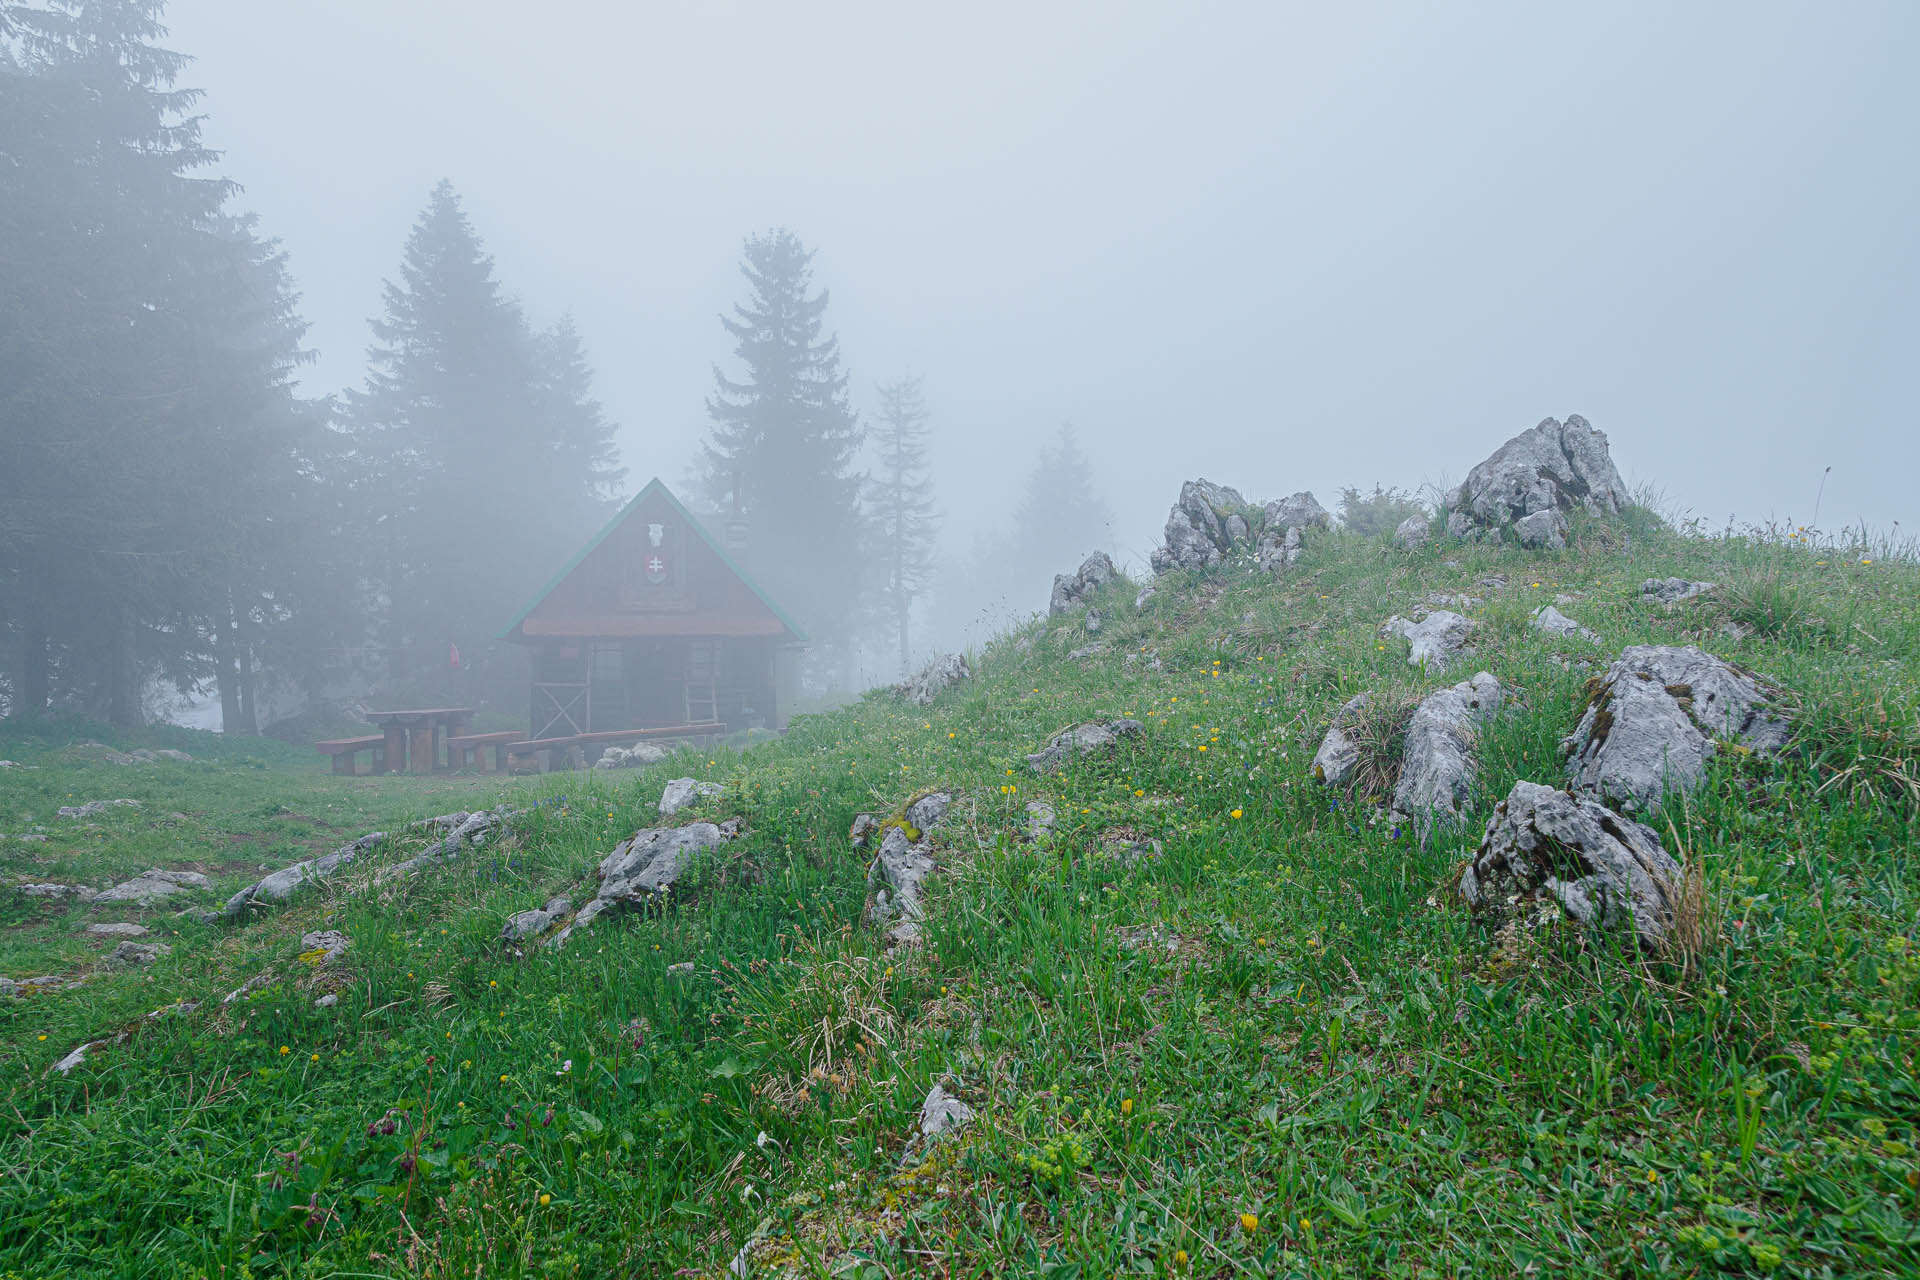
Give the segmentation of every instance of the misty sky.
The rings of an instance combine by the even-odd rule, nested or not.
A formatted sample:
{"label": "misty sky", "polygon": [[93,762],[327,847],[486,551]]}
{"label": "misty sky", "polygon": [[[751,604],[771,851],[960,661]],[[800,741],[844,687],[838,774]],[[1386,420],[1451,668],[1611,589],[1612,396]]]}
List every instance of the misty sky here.
{"label": "misty sky", "polygon": [[1707,518],[1809,518],[1822,467],[1833,465],[1820,523],[1920,524],[1913,356],[1920,333],[1920,95],[1909,61],[1920,40],[1920,4],[808,4],[508,4],[477,0],[173,0],[170,45],[196,57],[183,82],[207,89],[208,138],[291,259],[322,359],[306,384],[315,392],[361,381],[368,320],[432,183],[447,176],[536,324],[572,310],[588,346],[636,488],[655,472],[675,484],[704,425],[711,364],[731,354],[716,316],[739,296],[738,251],[747,233],[786,225],[811,245],[862,408],[875,380],[920,371],[939,427],[937,484],[959,541],[1006,514],[1036,442],[1066,419],[1077,425],[1117,514],[1113,548],[1143,561],[1182,479],[1201,474],[1261,499],[1309,487],[1331,506],[1338,485],[1454,481],[1502,440],[1544,417],[1579,412],[1609,435],[1621,471]]}

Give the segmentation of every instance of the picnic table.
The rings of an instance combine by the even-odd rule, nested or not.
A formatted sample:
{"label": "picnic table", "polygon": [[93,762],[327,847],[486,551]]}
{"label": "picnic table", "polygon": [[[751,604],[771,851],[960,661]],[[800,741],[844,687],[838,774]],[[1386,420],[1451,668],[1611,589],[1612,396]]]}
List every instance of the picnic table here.
{"label": "picnic table", "polygon": [[434,708],[367,712],[364,717],[383,730],[385,741],[385,761],[388,769],[398,771],[402,769],[413,774],[430,774],[439,767],[440,747],[446,737],[460,735],[473,715],[473,708]]}

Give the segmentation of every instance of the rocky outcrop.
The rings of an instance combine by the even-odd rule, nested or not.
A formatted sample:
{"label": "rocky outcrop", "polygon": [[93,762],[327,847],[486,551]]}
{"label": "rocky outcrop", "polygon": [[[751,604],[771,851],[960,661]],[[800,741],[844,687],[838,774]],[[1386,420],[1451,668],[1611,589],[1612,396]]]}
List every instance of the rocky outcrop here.
{"label": "rocky outcrop", "polygon": [[1468,651],[1468,642],[1475,627],[1474,623],[1460,614],[1447,610],[1437,610],[1416,622],[1394,615],[1381,626],[1381,635],[1398,635],[1407,640],[1410,646],[1408,665],[1424,668],[1436,674],[1444,671],[1455,658]]}
{"label": "rocky outcrop", "polygon": [[146,906],[183,893],[201,891],[210,887],[210,880],[202,873],[152,868],[135,878],[98,893],[91,900],[92,904],[125,903]]}
{"label": "rocky outcrop", "polygon": [[1787,744],[1791,724],[1777,706],[1778,694],[1751,674],[1695,647],[1631,646],[1592,685],[1587,708],[1573,734],[1563,742],[1571,789],[1618,804],[1654,807],[1666,790],[1691,791],[1703,782],[1706,766],[1722,741],[1742,750],[1769,754]]}
{"label": "rocky outcrop", "polygon": [[79,819],[97,816],[106,813],[110,808],[117,807],[140,808],[140,802],[130,798],[121,798],[110,801],[94,800],[75,806],[60,806],[55,813],[59,818]]}
{"label": "rocky outcrop", "polygon": [[877,855],[869,869],[869,888],[873,896],[868,918],[874,923],[888,925],[887,936],[893,944],[913,944],[918,942],[924,917],[923,886],[938,867],[925,840],[913,841],[899,825],[887,828]]}
{"label": "rocky outcrop", "polygon": [[349,865],[388,838],[385,832],[369,832],[331,853],[315,859],[305,860],[276,871],[235,893],[226,903],[222,913],[229,918],[237,917],[251,909],[263,909],[267,904],[285,901],[304,884],[325,879],[340,869]]}
{"label": "rocky outcrop", "polygon": [[1107,721],[1086,722],[1056,734],[1041,751],[1028,755],[1025,762],[1035,773],[1048,773],[1059,769],[1070,761],[1080,757],[1109,752],[1119,741],[1140,735],[1145,727],[1140,722],[1132,719],[1119,719]]}
{"label": "rocky outcrop", "polygon": [[108,965],[115,968],[126,968],[141,967],[151,964],[170,953],[172,947],[166,943],[142,943],[123,940],[107,958]]}
{"label": "rocky outcrop", "polygon": [[1631,927],[1641,947],[1653,952],[1663,946],[1672,925],[1682,871],[1651,828],[1616,814],[1602,804],[1535,783],[1520,781],[1496,808],[1480,847],[1460,880],[1460,894],[1475,914],[1502,923],[1524,913],[1531,904],[1550,901],[1575,922],[1602,928]]}
{"label": "rocky outcrop", "polygon": [[935,1084],[926,1097],[920,1111],[919,1124],[920,1134],[923,1139],[932,1140],[962,1128],[974,1119],[974,1111],[970,1106],[949,1092],[940,1084]]}
{"label": "rocky outcrop", "polygon": [[1599,640],[1599,636],[1588,628],[1563,614],[1554,605],[1547,605],[1534,610],[1530,619],[1530,627],[1551,635],[1582,639],[1596,644]]}
{"label": "rocky outcrop", "polygon": [[17,886],[17,890],[21,895],[32,898],[42,898],[60,900],[71,898],[80,901],[89,901],[98,896],[98,891],[88,886],[62,883],[27,883]]}
{"label": "rocky outcrop", "polygon": [[936,656],[911,677],[893,686],[893,692],[911,705],[922,706],[930,704],[942,691],[973,678],[971,668],[966,656],[959,654],[942,654]]}
{"label": "rocky outcrop", "polygon": [[1427,544],[1431,538],[1431,523],[1427,515],[1416,513],[1408,517],[1397,526],[1394,535],[1394,542],[1404,549],[1414,550]]}
{"label": "rocky outcrop", "polygon": [[148,935],[151,931],[145,926],[130,922],[110,922],[108,923],[91,923],[86,926],[85,933],[90,936],[100,937],[140,938]]}
{"label": "rocky outcrop", "polygon": [[1408,723],[1399,778],[1391,809],[1396,818],[1412,820],[1423,833],[1436,823],[1457,820],[1468,801],[1477,770],[1476,743],[1479,728],[1498,714],[1504,694],[1498,679],[1484,671],[1465,681],[1429,695],[1419,703]]}
{"label": "rocky outcrop", "polygon": [[571,898],[560,895],[549,899],[542,907],[515,913],[508,918],[501,931],[501,940],[510,944],[537,937],[572,912]]}
{"label": "rocky outcrop", "polygon": [[1029,841],[1036,841],[1054,832],[1057,820],[1057,815],[1054,806],[1044,801],[1037,800],[1026,803],[1027,825],[1023,834]]}
{"label": "rocky outcrop", "polygon": [[624,768],[641,768],[664,760],[669,752],[657,745],[643,742],[627,746],[612,746],[605,749],[592,767],[601,770],[612,770]]}
{"label": "rocky outcrop", "polygon": [[1358,745],[1351,736],[1370,701],[1370,694],[1363,692],[1345,702],[1335,716],[1312,762],[1312,771],[1316,781],[1329,786],[1339,786],[1358,762],[1360,754]]}
{"label": "rocky outcrop", "polygon": [[304,933],[301,939],[301,960],[316,966],[323,966],[335,962],[351,948],[351,941],[348,936],[338,930],[321,930]]}
{"label": "rocky outcrop", "polygon": [[671,898],[680,880],[704,853],[733,838],[738,832],[737,821],[724,823],[696,822],[684,826],[641,829],[609,853],[598,866],[598,892],[552,939],[551,946],[564,946],[573,933],[586,927],[609,910],[662,903]]}
{"label": "rocky outcrop", "polygon": [[719,784],[696,780],[690,777],[672,779],[665,785],[657,807],[661,816],[670,818],[703,799],[720,796],[723,789]]}
{"label": "rocky outcrop", "polygon": [[924,910],[923,890],[926,882],[939,868],[929,835],[951,809],[952,795],[937,791],[919,796],[904,808],[904,822],[886,824],[878,852],[868,870],[868,884],[871,895],[868,917],[873,924],[885,926],[891,945],[916,945],[920,939]]}
{"label": "rocky outcrop", "polygon": [[1576,414],[1563,422],[1549,418],[1510,440],[1470,471],[1465,481],[1447,496],[1448,531],[1453,537],[1500,537],[1508,531],[1523,545],[1535,547],[1564,547],[1568,514],[1578,510],[1597,515],[1615,515],[1630,503],[1626,488],[1611,458],[1606,437]]}
{"label": "rocky outcrop", "polygon": [[1156,574],[1178,569],[1209,569],[1235,558],[1250,558],[1261,568],[1272,570],[1294,562],[1301,553],[1307,530],[1331,528],[1331,517],[1310,492],[1303,492],[1259,506],[1248,502],[1235,490],[1201,479],[1185,482],[1166,522],[1163,546],[1152,553],[1151,562]]}
{"label": "rocky outcrop", "polygon": [[1643,598],[1668,606],[1699,596],[1715,589],[1716,584],[1710,582],[1694,581],[1676,577],[1668,577],[1663,579],[1649,579],[1644,581],[1641,587],[1641,594]]}
{"label": "rocky outcrop", "polygon": [[1082,563],[1076,573],[1071,575],[1059,574],[1054,578],[1049,607],[1049,616],[1057,616],[1087,602],[1098,589],[1117,579],[1119,575],[1109,556],[1104,552],[1095,552]]}

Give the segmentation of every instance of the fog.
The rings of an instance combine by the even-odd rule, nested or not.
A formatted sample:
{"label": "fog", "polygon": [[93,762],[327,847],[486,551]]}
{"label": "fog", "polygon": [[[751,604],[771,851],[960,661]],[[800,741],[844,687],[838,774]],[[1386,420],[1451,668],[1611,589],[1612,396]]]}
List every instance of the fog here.
{"label": "fog", "polygon": [[[1048,581],[1098,547],[1143,573],[1182,481],[1202,476],[1258,501],[1309,490],[1336,512],[1344,486],[1437,498],[1516,432],[1577,413],[1606,434],[1625,483],[1676,522],[1861,527],[1910,550],[1920,461],[1907,378],[1920,325],[1919,96],[1905,62],[1920,30],[1912,4],[1491,5],[563,5],[548,13],[488,0],[0,1],[0,378],[0,448],[0,709],[77,709],[131,723],[177,696],[246,731],[297,713],[338,725],[367,699],[480,702],[516,720],[546,663],[583,688],[605,677],[621,723],[694,722],[709,696],[640,710],[624,691],[639,668],[707,688],[741,644],[734,725],[778,721],[774,648],[799,653],[798,687],[831,701],[1046,606]],[[712,630],[663,618],[702,591],[731,590],[743,564],[773,590]],[[520,625],[563,567],[602,594],[537,636]],[[590,564],[595,531],[657,477],[672,490]]]}
{"label": "fog", "polygon": [[1905,62],[1920,33],[1913,5],[1011,5],[564,5],[543,13],[495,2],[175,0],[170,44],[196,58],[182,81],[206,88],[207,136],[290,257],[320,359],[304,378],[325,390],[356,383],[379,288],[432,182],[450,177],[510,287],[537,316],[575,315],[634,483],[678,476],[701,435],[744,236],[781,225],[810,245],[861,408],[878,380],[922,372],[933,417],[936,488],[952,546],[1005,518],[1035,436],[1074,422],[1115,515],[1113,549],[1143,561],[1181,479],[1200,474],[1256,494],[1456,480],[1497,442],[1545,417],[1578,412],[1609,435],[1622,472],[1708,519],[1810,518],[1822,470],[1831,465],[1820,520],[1912,525],[1919,460],[1908,375],[1920,319],[1920,242],[1913,220],[1920,97]]}

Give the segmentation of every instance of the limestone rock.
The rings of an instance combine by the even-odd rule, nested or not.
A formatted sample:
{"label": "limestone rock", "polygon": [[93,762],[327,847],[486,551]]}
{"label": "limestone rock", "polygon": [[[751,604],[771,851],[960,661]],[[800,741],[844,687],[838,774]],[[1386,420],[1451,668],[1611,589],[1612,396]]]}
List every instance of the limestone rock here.
{"label": "limestone rock", "polygon": [[1109,650],[1106,643],[1096,643],[1075,649],[1068,653],[1067,658],[1071,661],[1082,661],[1105,655]]}
{"label": "limestone rock", "polygon": [[1026,757],[1027,765],[1038,774],[1056,770],[1077,757],[1110,751],[1119,741],[1140,735],[1145,728],[1139,721],[1132,719],[1118,719],[1109,721],[1087,722],[1063,731],[1052,738],[1044,749]]}
{"label": "limestone rock", "polygon": [[1429,695],[1418,705],[1408,723],[1400,774],[1392,805],[1394,816],[1413,820],[1424,834],[1435,822],[1457,820],[1469,798],[1477,767],[1475,744],[1479,728],[1499,713],[1504,691],[1496,678],[1484,671],[1463,682]]}
{"label": "limestone rock", "polygon": [[77,819],[92,817],[105,813],[112,807],[140,807],[140,801],[128,798],[123,798],[110,801],[90,801],[78,806],[63,806],[57,809],[57,816],[62,818]]}
{"label": "limestone rock", "polygon": [[1520,517],[1513,522],[1512,528],[1521,546],[1531,549],[1565,549],[1570,526],[1565,514],[1558,509],[1548,509]]}
{"label": "limestone rock", "polygon": [[501,931],[501,941],[512,943],[540,935],[556,922],[565,918],[572,910],[571,900],[564,895],[551,898],[541,907],[515,913],[508,918]]}
{"label": "limestone rock", "polygon": [[1395,542],[1404,549],[1411,550],[1416,549],[1427,544],[1431,538],[1431,523],[1428,517],[1423,514],[1416,513],[1411,515],[1397,526],[1394,535]]}
{"label": "limestone rock", "polygon": [[1339,786],[1359,761],[1359,747],[1349,735],[1356,726],[1359,716],[1369,705],[1370,694],[1363,692],[1346,701],[1336,714],[1313,760],[1312,771],[1316,781],[1329,786]]}
{"label": "limestone rock", "polygon": [[666,784],[658,805],[658,812],[664,817],[672,817],[682,810],[695,804],[702,799],[720,796],[722,789],[719,784],[697,781],[689,776],[671,780]]}
{"label": "limestone rock", "polygon": [[1332,518],[1310,493],[1304,492],[1257,507],[1247,502],[1236,490],[1201,479],[1184,483],[1164,529],[1164,546],[1152,552],[1151,562],[1156,574],[1179,569],[1209,569],[1237,556],[1250,556],[1262,568],[1275,569],[1294,562],[1302,551],[1304,530],[1330,528]]}
{"label": "limestone rock", "polygon": [[304,933],[300,944],[303,955],[311,955],[316,952],[321,954],[315,959],[318,965],[329,964],[345,953],[351,946],[351,940],[342,932],[335,930],[323,930]]}
{"label": "limestone rock", "polygon": [[1409,642],[1410,652],[1408,662],[1410,666],[1422,666],[1436,674],[1444,671],[1450,662],[1465,651],[1475,624],[1460,614],[1447,610],[1437,610],[1416,623],[1395,615],[1382,625],[1381,634],[1401,636]]}
{"label": "limestone rock", "polygon": [[1036,841],[1054,830],[1057,819],[1056,811],[1052,805],[1044,801],[1035,800],[1027,803],[1024,808],[1028,816],[1028,823],[1025,834],[1027,839]]}
{"label": "limestone rock", "polygon": [[912,944],[919,940],[924,911],[922,887],[938,867],[925,840],[914,842],[901,827],[888,827],[877,855],[869,869],[869,887],[874,897],[868,916],[875,924],[889,924],[888,937],[894,944]]}
{"label": "limestone rock", "polygon": [[146,936],[150,931],[146,926],[129,922],[113,922],[111,923],[93,923],[86,926],[85,932],[90,936],[105,937],[138,938]]}
{"label": "limestone rock", "polygon": [[668,753],[665,749],[655,744],[642,742],[627,746],[614,746],[606,748],[594,765],[594,769],[605,770],[645,767],[665,759]]}
{"label": "limestone rock", "polygon": [[58,883],[28,883],[17,886],[18,892],[24,896],[34,898],[62,899],[71,898],[81,901],[89,901],[97,896],[97,891],[88,886]]}
{"label": "limestone rock", "polygon": [[1134,606],[1137,611],[1145,608],[1155,594],[1155,587],[1150,582],[1136,594]]}
{"label": "limestone rock", "polygon": [[339,998],[338,993],[331,993],[315,998],[314,1008],[332,1008],[338,1004]]}
{"label": "limestone rock", "polygon": [[1779,750],[1788,740],[1791,725],[1776,705],[1777,693],[1747,672],[1693,646],[1631,646],[1597,679],[1587,708],[1573,734],[1562,745],[1569,755],[1568,772],[1572,790],[1614,802],[1650,807],[1658,804],[1665,790],[1691,791],[1699,786],[1719,741],[1764,754]]}
{"label": "limestone rock", "polygon": [[285,901],[304,883],[325,879],[339,869],[349,865],[387,839],[386,833],[375,831],[365,835],[329,854],[296,863],[272,873],[234,894],[226,903],[222,913],[228,918],[235,918],[252,907],[263,907],[268,903]]}
{"label": "limestone rock", "polygon": [[1593,631],[1563,614],[1552,604],[1533,610],[1529,624],[1535,629],[1553,635],[1578,638],[1597,643],[1600,638]]}
{"label": "limestone rock", "polygon": [[1663,944],[1674,919],[1674,904],[1681,882],[1681,870],[1651,828],[1616,814],[1602,804],[1535,783],[1520,781],[1496,808],[1477,853],[1460,880],[1460,894],[1477,915],[1502,920],[1514,916],[1531,900],[1552,899],[1574,921],[1598,927],[1631,926],[1642,948],[1655,951]]}
{"label": "limestone rock", "polygon": [[893,686],[893,691],[910,704],[918,706],[928,705],[944,690],[972,678],[970,663],[962,654],[942,654],[936,656],[911,677]]}
{"label": "limestone rock", "polygon": [[1109,556],[1104,552],[1095,552],[1082,563],[1074,575],[1055,575],[1049,606],[1049,616],[1058,616],[1085,602],[1101,587],[1113,581],[1119,576]]}
{"label": "limestone rock", "polygon": [[587,927],[600,915],[614,908],[643,906],[669,900],[685,872],[694,865],[699,855],[733,838],[738,833],[738,822],[719,824],[697,821],[684,826],[641,829],[603,858],[598,869],[599,885],[597,893],[553,938],[550,945],[562,947],[574,932]]}
{"label": "limestone rock", "polygon": [[919,1129],[923,1139],[934,1139],[962,1128],[974,1119],[974,1110],[939,1084],[935,1084],[926,1097],[920,1111]]}
{"label": "limestone rock", "polygon": [[101,892],[90,899],[94,904],[128,902],[143,906],[186,892],[206,890],[211,882],[202,873],[152,868],[133,879]]}
{"label": "limestone rock", "polygon": [[1597,515],[1618,514],[1630,501],[1625,485],[1611,459],[1606,436],[1575,414],[1563,422],[1550,418],[1511,439],[1471,470],[1464,482],[1448,495],[1449,533],[1457,537],[1496,536],[1512,527],[1524,546],[1565,546],[1566,515],[1578,509]]}
{"label": "limestone rock", "polygon": [[166,943],[142,943],[130,941],[122,941],[108,958],[108,965],[118,968],[128,968],[148,965],[169,954],[172,948]]}
{"label": "limestone rock", "polygon": [[928,831],[939,825],[951,807],[952,795],[944,791],[932,791],[921,796],[906,807],[905,816],[909,825],[923,832]]}
{"label": "limestone rock", "polygon": [[1640,594],[1645,598],[1670,606],[1713,590],[1717,584],[1709,582],[1693,581],[1677,577],[1669,577],[1662,579],[1650,579],[1643,581]]}
{"label": "limestone rock", "polygon": [[849,831],[849,844],[856,849],[865,849],[873,836],[881,824],[879,818],[870,813],[860,813],[854,818]]}

